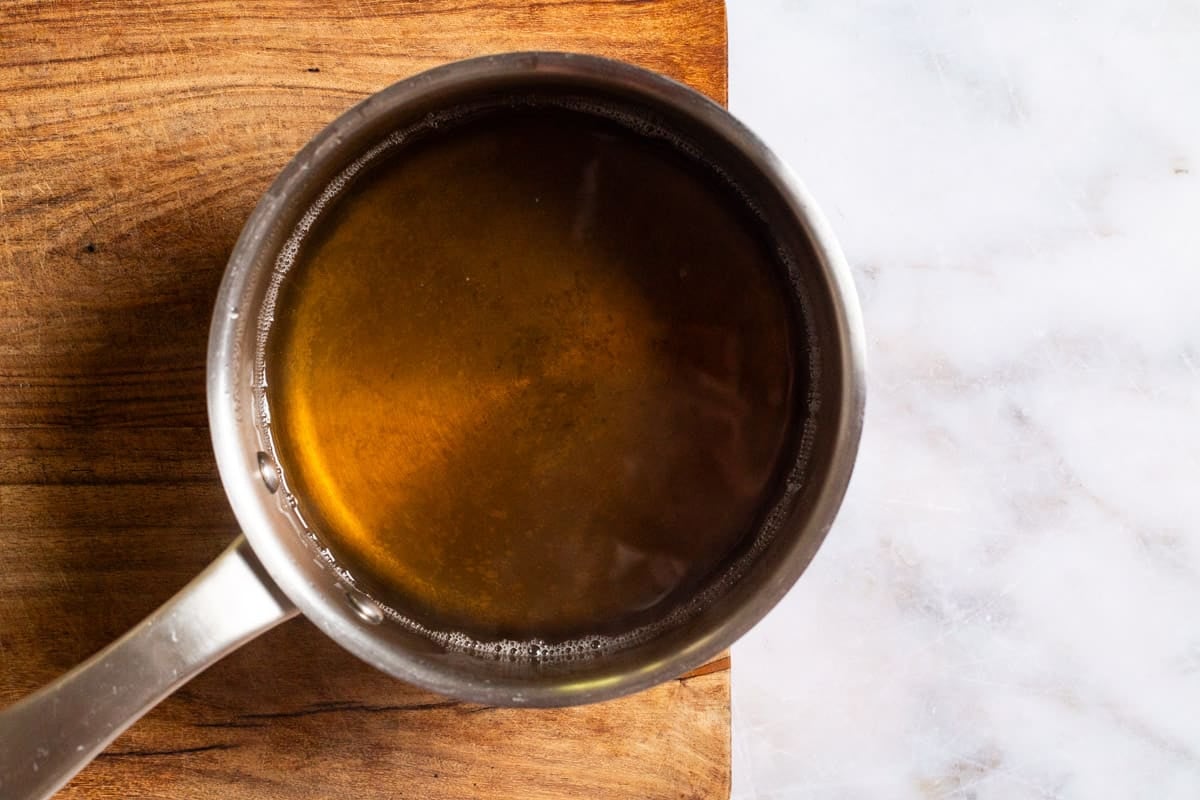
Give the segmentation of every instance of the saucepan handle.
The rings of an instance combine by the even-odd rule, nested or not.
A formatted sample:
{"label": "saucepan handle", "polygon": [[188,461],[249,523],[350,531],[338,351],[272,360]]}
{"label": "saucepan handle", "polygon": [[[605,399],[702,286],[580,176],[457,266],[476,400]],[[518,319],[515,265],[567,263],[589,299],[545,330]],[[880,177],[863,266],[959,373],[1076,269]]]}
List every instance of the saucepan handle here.
{"label": "saucepan handle", "polygon": [[242,536],[188,585],[127,634],[57,680],[0,712],[0,796],[6,800],[41,800],[52,795],[106,747],[117,736],[178,687],[239,646],[298,612],[271,580]]}

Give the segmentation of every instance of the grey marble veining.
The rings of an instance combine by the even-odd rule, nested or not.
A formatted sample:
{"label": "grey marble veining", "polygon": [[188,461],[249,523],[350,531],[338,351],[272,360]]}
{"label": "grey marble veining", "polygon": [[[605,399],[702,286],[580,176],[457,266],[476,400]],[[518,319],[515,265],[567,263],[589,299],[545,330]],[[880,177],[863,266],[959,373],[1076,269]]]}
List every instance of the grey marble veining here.
{"label": "grey marble veining", "polygon": [[811,568],[791,594],[734,652],[735,799],[823,798],[1200,798],[1200,2],[1183,1],[825,2],[730,0],[731,106],[789,161],[828,214],[854,269],[868,331],[869,409],[859,465],[839,521]]}

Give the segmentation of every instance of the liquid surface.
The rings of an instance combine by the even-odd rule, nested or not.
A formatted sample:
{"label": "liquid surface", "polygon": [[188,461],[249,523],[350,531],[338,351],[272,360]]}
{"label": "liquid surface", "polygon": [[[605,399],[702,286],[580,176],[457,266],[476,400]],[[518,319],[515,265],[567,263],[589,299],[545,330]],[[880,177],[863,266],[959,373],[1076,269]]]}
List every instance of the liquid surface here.
{"label": "liquid surface", "polygon": [[602,120],[563,111],[507,111],[410,144],[360,177],[316,221],[280,291],[267,351],[268,396],[274,440],[287,483],[308,523],[360,585],[399,612],[437,629],[463,631],[480,638],[562,638],[621,631],[660,616],[709,576],[754,528],[790,427],[791,354],[789,318],[772,255],[732,191],[667,147]]}

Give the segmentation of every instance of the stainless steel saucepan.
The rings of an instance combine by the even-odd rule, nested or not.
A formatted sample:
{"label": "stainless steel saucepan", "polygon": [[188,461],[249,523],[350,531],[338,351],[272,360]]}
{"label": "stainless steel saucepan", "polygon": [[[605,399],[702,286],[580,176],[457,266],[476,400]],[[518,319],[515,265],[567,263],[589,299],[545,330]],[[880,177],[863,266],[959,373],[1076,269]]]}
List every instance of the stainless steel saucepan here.
{"label": "stainless steel saucepan", "polygon": [[[397,83],[355,106],[317,135],[285,168],[254,209],[232,253],[216,302],[208,349],[207,390],[211,430],[220,476],[244,533],[207,569],[136,628],[61,678],[0,713],[0,798],[15,800],[48,797],[156,703],[222,656],[299,612],[352,653],[392,676],[443,694],[484,704],[546,706],[591,703],[640,690],[696,667],[723,650],[769,611],[803,572],[828,530],[849,480],[860,434],[864,401],[863,333],[849,272],[827,225],[802,187],[761,141],[717,104],[676,82],[629,65],[590,56],[547,53],[513,53],[453,63]],[[390,134],[422,119],[486,98],[555,94],[615,108],[678,136],[736,181],[767,222],[791,272],[780,290],[788,293],[807,343],[794,367],[805,376],[807,391],[796,399],[805,423],[792,448],[790,471],[763,501],[768,511],[745,563],[702,610],[648,639],[625,649],[565,662],[509,661],[446,649],[393,623],[369,597],[360,593],[321,557],[319,543],[301,532],[279,495],[279,479],[255,411],[257,321],[278,254],[308,208],[333,179]]]}

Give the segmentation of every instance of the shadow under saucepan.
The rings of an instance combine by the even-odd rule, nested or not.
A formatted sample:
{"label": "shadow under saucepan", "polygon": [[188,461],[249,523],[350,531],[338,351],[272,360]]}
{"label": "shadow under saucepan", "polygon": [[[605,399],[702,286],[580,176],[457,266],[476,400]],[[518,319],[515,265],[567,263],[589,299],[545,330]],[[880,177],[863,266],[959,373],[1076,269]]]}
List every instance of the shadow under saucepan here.
{"label": "shadow under saucepan", "polygon": [[[212,457],[205,408],[205,351],[210,314],[228,253],[252,204],[299,141],[252,141],[258,130],[237,128],[236,168],[209,171],[181,194],[172,184],[188,146],[192,172],[225,139],[209,136],[212,120],[199,118],[187,146],[171,139],[171,127],[148,127],[141,154],[123,162],[73,149],[70,176],[54,182],[55,198],[21,203],[5,197],[6,234],[0,266],[0,622],[0,706],[9,704],[68,670],[131,628],[201,571],[238,533]],[[65,788],[60,797],[221,797],[462,797],[489,794],[516,797],[709,797],[705,788],[728,780],[729,704],[724,665],[603,706],[536,711],[492,709],[456,703],[394,680],[361,663],[302,619],[284,624],[226,658],[151,711]]]}

